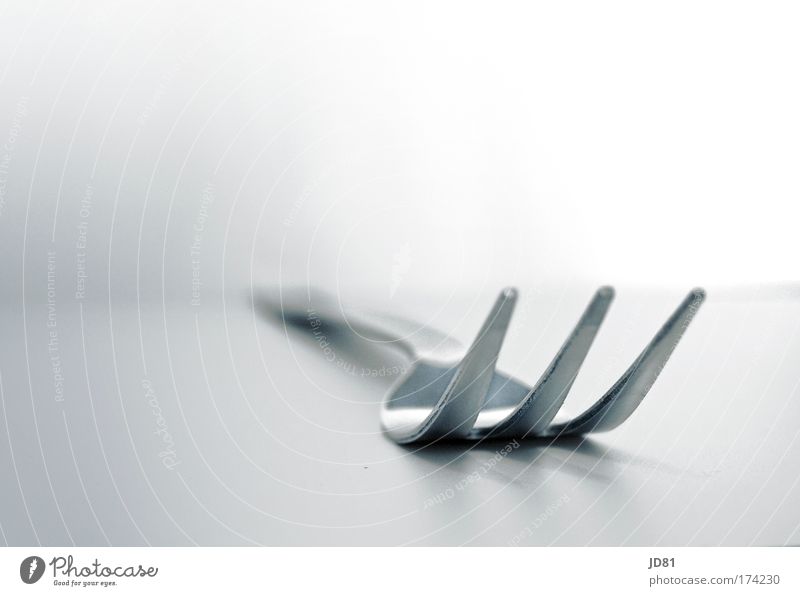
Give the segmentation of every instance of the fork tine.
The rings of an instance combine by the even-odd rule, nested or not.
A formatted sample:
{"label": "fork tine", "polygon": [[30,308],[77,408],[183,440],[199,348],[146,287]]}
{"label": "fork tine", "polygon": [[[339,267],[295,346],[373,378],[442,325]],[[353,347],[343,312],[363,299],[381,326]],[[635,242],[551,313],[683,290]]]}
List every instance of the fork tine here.
{"label": "fork tine", "polygon": [[539,434],[547,428],[560,409],[589,351],[614,297],[614,289],[608,285],[598,289],[573,330],[537,383],[524,399],[507,418],[484,434],[490,436],[512,436],[523,438],[529,435]]}
{"label": "fork tine", "polygon": [[454,439],[466,437],[472,429],[485,399],[495,368],[497,359],[505,337],[517,298],[517,291],[513,288],[505,288],[500,294],[477,336],[464,357],[457,367],[452,379],[431,412],[420,425],[398,441],[404,443],[435,440],[441,438]]}
{"label": "fork tine", "polygon": [[705,291],[700,288],[693,289],[666,322],[636,360],[604,396],[580,415],[564,423],[551,426],[547,431],[547,435],[583,434],[589,432],[599,432],[611,430],[626,420],[637,408],[657,378],[689,324],[705,298]]}

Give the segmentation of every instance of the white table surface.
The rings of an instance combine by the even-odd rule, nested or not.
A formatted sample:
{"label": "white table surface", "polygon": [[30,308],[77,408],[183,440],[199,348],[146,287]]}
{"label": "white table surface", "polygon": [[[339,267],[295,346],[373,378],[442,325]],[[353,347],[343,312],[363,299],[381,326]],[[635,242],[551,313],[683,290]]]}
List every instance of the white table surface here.
{"label": "white table surface", "polygon": [[[291,331],[251,306],[248,289],[210,298],[202,308],[183,303],[106,305],[76,302],[59,307],[56,326],[63,378],[63,401],[57,401],[48,349],[47,305],[39,303],[2,312],[2,411],[0,465],[6,488],[0,495],[0,519],[6,541],[15,544],[319,544],[764,545],[796,542],[800,531],[798,465],[800,461],[798,379],[800,305],[795,288],[714,290],[640,409],[620,429],[578,441],[469,444],[423,449],[397,446],[380,433],[378,404],[391,378],[362,378],[360,366],[377,368],[380,361],[357,363],[355,354],[338,352],[330,363],[314,339]],[[573,412],[593,399],[620,374],[681,297],[679,291],[622,289],[568,400]],[[522,285],[520,303],[499,366],[533,382],[576,320],[592,289],[535,292]],[[488,292],[450,296],[449,307],[436,321],[439,327],[464,328],[457,336],[467,341],[494,297]],[[422,293],[418,301],[394,309],[424,319],[424,305],[436,302]]]}

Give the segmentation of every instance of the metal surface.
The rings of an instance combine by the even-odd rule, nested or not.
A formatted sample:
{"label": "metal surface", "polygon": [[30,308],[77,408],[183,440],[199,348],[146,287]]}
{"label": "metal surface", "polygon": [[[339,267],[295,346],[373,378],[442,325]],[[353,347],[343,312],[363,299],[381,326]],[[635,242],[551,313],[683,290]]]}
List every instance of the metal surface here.
{"label": "metal surface", "polygon": [[472,344],[466,352],[447,336],[433,329],[425,329],[419,347],[413,341],[420,326],[379,315],[345,312],[335,301],[312,289],[304,299],[301,292],[289,292],[295,297],[271,302],[271,312],[302,328],[309,328],[308,313],[314,313],[314,322],[340,334],[350,332],[368,340],[396,345],[410,358],[409,370],[387,394],[381,413],[382,426],[387,435],[400,444],[458,439],[513,438],[564,436],[612,430],[628,419],[648,393],[704,299],[706,293],[701,289],[692,290],[635,361],[604,395],[580,415],[554,423],[597,333],[614,296],[613,288],[603,287],[598,290],[575,328],[536,385],[531,387],[495,369],[496,364],[517,298],[517,290],[508,287],[501,292]]}

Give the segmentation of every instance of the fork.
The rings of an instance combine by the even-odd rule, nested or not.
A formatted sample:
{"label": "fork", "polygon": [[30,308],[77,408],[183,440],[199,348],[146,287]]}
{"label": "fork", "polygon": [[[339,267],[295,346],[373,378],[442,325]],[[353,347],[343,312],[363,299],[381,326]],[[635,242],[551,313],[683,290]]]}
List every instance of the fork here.
{"label": "fork", "polygon": [[564,417],[561,408],[584,361],[614,297],[614,289],[605,285],[597,290],[575,327],[533,388],[495,368],[518,296],[516,288],[506,288],[501,291],[472,344],[465,350],[459,343],[444,333],[398,317],[366,311],[346,311],[333,299],[316,290],[304,296],[290,294],[270,303],[274,313],[295,326],[307,326],[310,313],[325,325],[336,330],[346,329],[372,342],[389,345],[402,351],[411,361],[410,369],[390,389],[382,403],[380,418],[383,431],[397,443],[430,443],[441,440],[462,439],[554,437],[609,431],[627,420],[648,393],[705,298],[705,290],[696,287],[689,293],[630,366],[603,396],[582,413],[572,418]]}

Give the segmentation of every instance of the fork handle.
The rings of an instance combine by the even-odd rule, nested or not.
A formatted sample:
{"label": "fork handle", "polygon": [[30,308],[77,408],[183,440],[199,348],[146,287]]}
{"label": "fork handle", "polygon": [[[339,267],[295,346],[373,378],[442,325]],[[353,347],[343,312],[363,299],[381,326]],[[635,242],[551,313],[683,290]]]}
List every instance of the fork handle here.
{"label": "fork handle", "polygon": [[336,299],[318,289],[310,291],[282,291],[279,301],[272,300],[273,306],[284,319],[313,326],[322,325],[348,331],[371,343],[383,344],[399,350],[413,360],[426,359],[445,362],[456,361],[464,350],[459,343],[445,334],[430,327],[405,319],[385,314],[362,310],[344,309]]}

